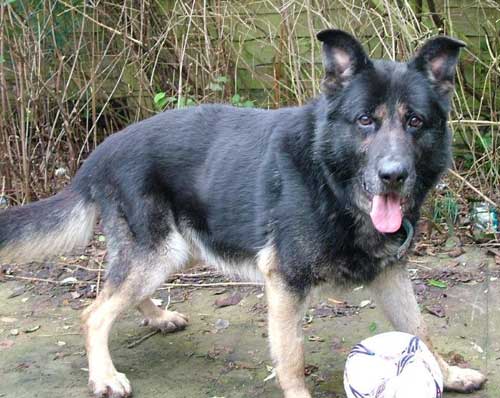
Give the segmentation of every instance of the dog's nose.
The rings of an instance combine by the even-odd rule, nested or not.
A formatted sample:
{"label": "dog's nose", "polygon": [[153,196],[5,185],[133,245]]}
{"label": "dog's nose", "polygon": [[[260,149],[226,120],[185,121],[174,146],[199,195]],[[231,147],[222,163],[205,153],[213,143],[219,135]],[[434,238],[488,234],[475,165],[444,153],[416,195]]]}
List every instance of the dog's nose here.
{"label": "dog's nose", "polygon": [[403,162],[395,160],[386,160],[381,163],[378,173],[380,179],[385,186],[392,188],[397,188],[401,187],[408,177],[409,173],[408,168]]}

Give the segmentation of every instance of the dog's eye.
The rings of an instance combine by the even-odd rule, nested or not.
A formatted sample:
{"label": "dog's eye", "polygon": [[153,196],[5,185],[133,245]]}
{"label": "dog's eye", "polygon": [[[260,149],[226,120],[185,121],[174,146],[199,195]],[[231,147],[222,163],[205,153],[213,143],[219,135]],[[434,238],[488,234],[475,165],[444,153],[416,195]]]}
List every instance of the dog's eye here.
{"label": "dog's eye", "polygon": [[358,123],[362,126],[371,126],[374,122],[372,118],[368,115],[366,114],[362,114],[358,119]]}
{"label": "dog's eye", "polygon": [[413,128],[420,128],[423,124],[423,123],[422,119],[415,115],[410,115],[410,117],[408,119],[408,126],[412,127]]}

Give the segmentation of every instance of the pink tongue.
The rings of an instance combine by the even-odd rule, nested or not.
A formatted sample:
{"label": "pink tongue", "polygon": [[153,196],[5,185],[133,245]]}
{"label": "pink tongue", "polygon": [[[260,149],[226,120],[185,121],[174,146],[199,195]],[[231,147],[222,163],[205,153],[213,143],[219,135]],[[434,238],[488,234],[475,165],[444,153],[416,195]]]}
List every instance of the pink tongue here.
{"label": "pink tongue", "polygon": [[400,229],[402,222],[402,215],[400,199],[399,195],[392,193],[385,195],[375,195],[373,198],[370,216],[375,227],[379,232],[386,233],[394,233]]}

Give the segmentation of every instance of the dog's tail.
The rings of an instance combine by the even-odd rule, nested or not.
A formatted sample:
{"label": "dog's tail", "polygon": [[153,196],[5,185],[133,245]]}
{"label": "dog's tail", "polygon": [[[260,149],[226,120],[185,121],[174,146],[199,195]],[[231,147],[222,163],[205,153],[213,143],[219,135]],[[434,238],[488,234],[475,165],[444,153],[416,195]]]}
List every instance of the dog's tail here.
{"label": "dog's tail", "polygon": [[84,247],[91,238],[97,215],[96,205],[69,187],[52,197],[23,206],[11,208],[0,212],[0,264],[15,262],[19,263],[40,260],[51,255],[67,253],[77,247]]}

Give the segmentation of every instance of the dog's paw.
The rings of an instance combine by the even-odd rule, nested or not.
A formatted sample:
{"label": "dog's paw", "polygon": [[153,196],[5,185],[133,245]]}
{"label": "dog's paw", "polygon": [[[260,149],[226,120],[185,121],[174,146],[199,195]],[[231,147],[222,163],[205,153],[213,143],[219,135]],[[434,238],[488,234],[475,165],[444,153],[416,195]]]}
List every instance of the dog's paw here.
{"label": "dog's paw", "polygon": [[460,392],[467,393],[475,391],[480,389],[486,381],[486,377],[478,371],[472,369],[462,368],[455,366],[450,366],[448,369],[447,376],[444,382],[445,390],[450,391]]}
{"label": "dog's paw", "polygon": [[184,329],[188,323],[188,319],[186,315],[173,311],[164,310],[160,316],[153,318],[147,318],[143,320],[142,325],[152,327],[158,329],[163,333],[169,333],[180,330]]}
{"label": "dog's paw", "polygon": [[89,380],[89,388],[92,394],[97,398],[124,398],[133,396],[130,383],[125,375],[125,374],[115,371],[103,375],[99,375],[95,377],[91,376]]}

